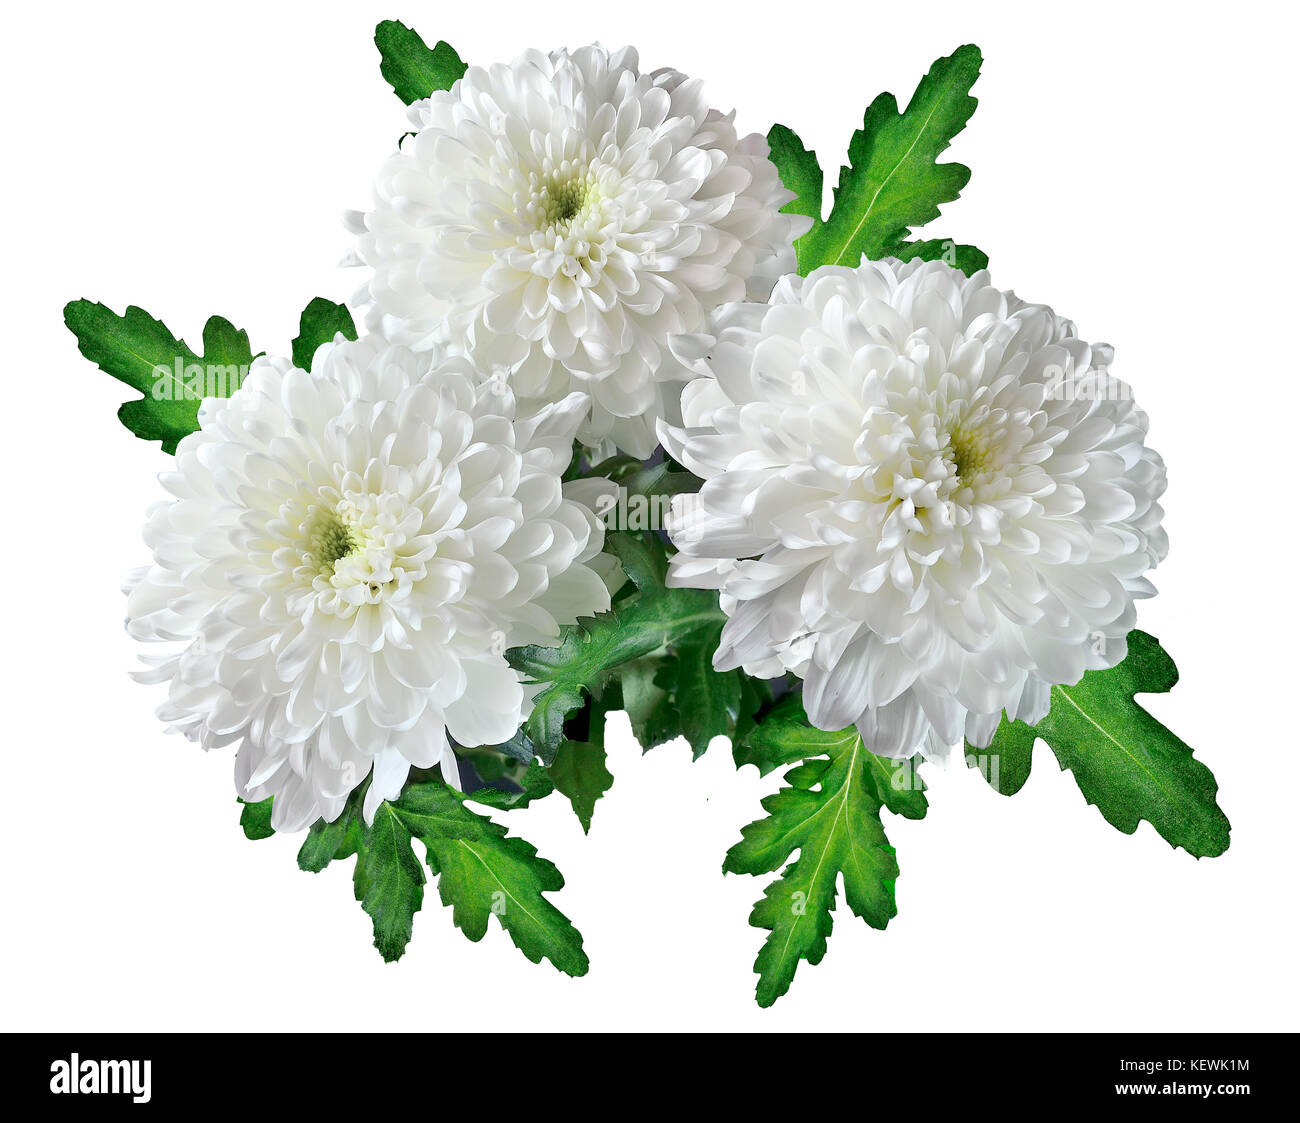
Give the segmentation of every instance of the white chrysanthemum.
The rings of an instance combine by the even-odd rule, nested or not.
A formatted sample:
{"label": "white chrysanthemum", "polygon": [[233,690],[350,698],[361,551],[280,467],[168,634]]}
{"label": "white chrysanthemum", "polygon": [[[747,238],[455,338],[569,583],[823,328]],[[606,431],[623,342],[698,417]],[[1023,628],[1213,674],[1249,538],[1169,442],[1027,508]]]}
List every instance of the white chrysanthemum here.
{"label": "white chrysanthemum", "polygon": [[993,287],[985,271],[969,279],[947,265],[883,261],[782,279],[768,305],[730,305],[715,314],[713,336],[681,340],[676,351],[701,377],[683,391],[684,430],[663,429],[666,448],[706,481],[696,501],[678,500],[670,533],[681,551],[673,560],[669,584],[717,587],[728,616],[714,665],[769,677],[791,670],[803,678],[808,716],[821,729],[858,726],[871,749],[883,755],[942,755],[964,736],[977,746],[988,745],[1002,712],[1036,723],[1048,710],[1050,685],[1076,682],[1086,669],[1112,666],[1124,657],[1136,599],[1155,592],[1144,574],[1166,555],[1158,498],[1166,485],[1162,460],[1144,444],[1148,423],[1123,384],[1108,376],[1111,348],[1079,341],[1070,322]]}
{"label": "white chrysanthemum", "polygon": [[636,52],[591,46],[572,52],[529,52],[509,65],[471,69],[452,87],[410,107],[414,132],[380,170],[372,212],[348,216],[359,236],[359,257],[375,271],[358,299],[374,303],[375,324],[392,338],[420,349],[437,337],[473,358],[476,369],[512,382],[522,414],[581,390],[591,394],[591,411],[579,435],[588,444],[614,445],[642,457],[655,448],[655,421],[675,408],[679,387],[661,386],[668,334],[703,331],[707,312],[726,301],[767,298],[778,276],[794,268],[792,244],[810,220],[778,212],[794,196],[783,188],[763,136],[738,137],[732,119],[708,108],[699,83],[669,69],[641,75]]}
{"label": "white chrysanthemum", "polygon": [[512,736],[524,715],[525,691],[502,653],[510,645],[553,642],[562,624],[609,607],[608,591],[597,572],[604,529],[589,509],[563,496],[560,478],[588,403],[577,393],[524,421],[513,420],[514,400],[496,386],[476,385],[464,359],[445,360],[430,371],[431,359],[371,336],[353,344],[340,339],[317,350],[310,374],[281,359],[258,359],[233,397],[203,402],[199,431],[183,439],[163,484],[175,499],[154,506],[145,531],[155,564],[132,575],[127,628],[137,638],[174,645],[142,679],[170,683],[160,716],[206,748],[237,741],[236,789],[248,801],[274,795],[273,826],[289,832],[338,815],[351,791],[372,775],[364,809],[368,820],[381,800],[399,795],[410,768],[439,765],[448,782],[458,783],[449,735],[463,745],[499,744]]}

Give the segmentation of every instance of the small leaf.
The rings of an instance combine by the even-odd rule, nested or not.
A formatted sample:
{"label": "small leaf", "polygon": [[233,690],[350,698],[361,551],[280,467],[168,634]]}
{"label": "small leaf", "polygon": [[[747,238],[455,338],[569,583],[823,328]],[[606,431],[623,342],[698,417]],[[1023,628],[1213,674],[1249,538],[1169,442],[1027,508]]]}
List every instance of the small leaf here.
{"label": "small leaf", "polygon": [[967,743],[965,747],[967,767],[978,768],[985,779],[995,791],[1006,796],[1014,795],[1024,786],[1030,774],[1032,762],[1032,752],[1036,738],[1035,730],[1021,722],[1008,722],[1003,718],[988,748],[976,748]]}
{"label": "small leaf", "polygon": [[198,429],[198,408],[203,397],[228,397],[241,385],[253,358],[247,335],[220,317],[209,318],[203,332],[204,355],[199,356],[158,321],[138,307],[130,306],[121,317],[102,304],[78,299],[64,308],[65,323],[77,338],[80,352],[107,373],[144,395],[125,403],[117,414],[124,425],[143,440],[160,440],[164,451],[174,453],[181,438]]}
{"label": "small leaf", "polygon": [[623,706],[628,714],[634,735],[644,752],[683,735],[682,718],[670,693],[677,677],[677,667],[675,654],[650,657],[625,665],[618,674]]}
{"label": "small leaf", "polygon": [[982,59],[978,47],[968,45],[937,61],[923,78],[906,109],[900,113],[893,94],[880,94],[866,111],[863,128],[854,133],[849,149],[849,165],[842,167],[830,216],[801,239],[799,259],[801,273],[825,264],[856,267],[863,255],[876,260],[907,241],[910,230],[938,217],[940,205],[956,199],[970,177],[969,169],[958,163],[937,163],[938,157],[967,123],[977,104],[969,92],[979,73]]}
{"label": "small leaf", "polygon": [[698,493],[703,484],[703,480],[670,461],[666,460],[656,464],[637,466],[636,470],[623,475],[618,481],[629,495],[637,495],[649,498],[664,498],[682,494]]}
{"label": "small leaf", "polygon": [[433,92],[448,90],[465,73],[467,66],[449,44],[440,40],[431,50],[414,30],[397,21],[382,21],[376,28],[375,41],[381,56],[380,72],[404,103],[409,105],[428,96]]}
{"label": "small leaf", "polygon": [[989,751],[966,746],[968,754],[997,753],[1000,791],[1004,753],[1012,773],[1005,790],[1016,791],[1027,775],[1034,736],[1047,741],[1063,769],[1071,770],[1087,802],[1096,806],[1107,821],[1123,833],[1132,834],[1142,820],[1148,821],[1167,842],[1198,857],[1218,856],[1230,846],[1230,823],[1216,801],[1217,783],[1210,769],[1194,758],[1192,749],[1134,701],[1137,693],[1167,693],[1178,680],[1177,668],[1155,638],[1136,629],[1129,634],[1127,657],[1112,669],[1087,671],[1077,685],[1052,686],[1050,712],[1032,730],[1022,723],[1003,720]]}
{"label": "small leaf", "polygon": [[665,584],[668,566],[668,558],[662,543],[648,534],[625,531],[615,531],[606,535],[606,548],[617,556],[627,577],[639,589],[652,595]]}
{"label": "small leaf", "polygon": [[486,786],[464,795],[464,800],[499,809],[523,808],[538,799],[546,797],[556,790],[554,782],[548,770],[533,758],[522,776],[518,778],[519,791],[508,791],[501,788]]}
{"label": "small leaf", "polygon": [[893,257],[903,261],[918,259],[925,261],[941,260],[969,276],[988,267],[989,260],[987,255],[974,246],[957,244],[947,239],[931,239],[926,241],[907,242],[887,248],[881,252],[880,257]]}
{"label": "small leaf", "polygon": [[680,643],[677,653],[678,674],[674,698],[677,710],[681,717],[683,730],[697,759],[704,753],[714,736],[734,734],[742,700],[741,671],[717,672],[711,662],[720,642],[721,625],[700,633],[696,638]]}
{"label": "small leaf", "polygon": [[411,845],[412,835],[391,804],[384,802],[376,810],[373,824],[365,830],[364,843],[358,853],[354,873],[355,896],[373,920],[374,944],[386,962],[392,962],[401,957],[412,936],[413,916],[421,908],[423,897],[424,873]]}
{"label": "small leaf", "polygon": [[614,779],[606,765],[606,753],[602,734],[599,741],[578,742],[566,740],[561,746],[549,770],[557,790],[569,799],[585,833],[589,832],[596,802],[610,789]]}
{"label": "small leaf", "polygon": [[260,802],[250,803],[243,800],[238,801],[242,804],[240,824],[247,838],[251,840],[261,840],[272,836],[275,832],[271,825],[272,798],[268,797]]}
{"label": "small leaf", "polygon": [[334,821],[328,823],[323,819],[318,819],[309,829],[297,856],[299,868],[307,872],[320,872],[332,861],[341,860],[359,852],[364,843],[365,827],[360,814],[361,798],[365,789],[358,789],[350,798],[344,809]]}
{"label": "small leaf", "polygon": [[[781,124],[774,124],[768,134],[770,157],[777,169],[784,186],[795,194],[796,198],[782,207],[781,212],[804,215],[812,219],[814,229],[820,224],[823,195],[823,173],[814,153],[806,149],[796,132]],[[800,256],[801,274],[809,271],[802,268],[802,255],[798,252],[809,235],[805,234],[795,242],[796,253]]]}
{"label": "small leaf", "polygon": [[311,370],[312,359],[316,351],[322,344],[333,342],[337,333],[342,333],[346,339],[355,341],[359,337],[352,317],[345,305],[317,297],[310,302],[301,314],[299,334],[292,342],[292,360],[295,367],[307,371]]}

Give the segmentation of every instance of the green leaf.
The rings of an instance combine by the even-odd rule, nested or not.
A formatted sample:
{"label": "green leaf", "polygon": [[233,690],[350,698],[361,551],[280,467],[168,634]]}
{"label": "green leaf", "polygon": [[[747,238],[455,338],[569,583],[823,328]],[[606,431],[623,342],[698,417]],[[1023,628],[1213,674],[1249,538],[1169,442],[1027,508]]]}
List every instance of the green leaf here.
{"label": "green leaf", "polygon": [[610,789],[614,779],[606,765],[606,753],[602,736],[600,741],[579,742],[566,740],[560,747],[549,769],[556,788],[569,799],[585,833],[589,832],[596,802]]}
{"label": "green leaf", "polygon": [[[752,763],[763,776],[778,768],[813,757],[828,755],[854,730],[828,732],[813,727],[807,718],[801,695],[793,693],[784,696],[765,714],[760,716],[733,745],[733,754],[737,767]],[[921,757],[901,761],[879,757],[868,751],[866,758],[865,777],[873,786],[879,801],[894,813],[907,818],[922,819],[929,808],[924,785],[918,774]]]}
{"label": "green leaf", "polygon": [[[797,134],[785,125],[775,123],[768,134],[770,156],[777,169],[784,186],[795,194],[796,198],[782,207],[782,212],[803,215],[811,218],[815,228],[820,223],[823,198],[823,173],[814,153],[806,149]],[[805,234],[795,241],[795,247],[800,265],[800,272],[806,274],[809,270],[804,268],[802,247],[809,237]]]}
{"label": "green leaf", "polygon": [[677,676],[677,656],[669,654],[636,661],[621,668],[618,675],[623,707],[628,714],[634,735],[644,752],[684,735],[682,718],[671,695]]}
{"label": "green leaf", "polygon": [[437,91],[448,90],[465,73],[467,66],[449,44],[440,40],[431,50],[415,31],[397,21],[388,20],[377,24],[375,42],[381,56],[380,72],[404,103],[409,105]]}
{"label": "green leaf", "polygon": [[565,738],[563,725],[568,716],[582,705],[584,696],[597,693],[616,669],[725,621],[714,591],[670,588],[645,588],[616,608],[585,623],[569,626],[559,647],[528,646],[506,652],[511,665],[531,683],[545,684],[537,696],[525,728],[543,762],[551,763]]}
{"label": "green leaf", "polygon": [[333,822],[328,823],[323,819],[318,819],[309,829],[297,857],[299,868],[307,872],[321,872],[331,861],[341,860],[359,852],[365,841],[365,826],[361,818],[360,809],[364,789],[356,789],[341,813]]}
{"label": "green leaf", "polygon": [[926,241],[907,242],[890,247],[882,252],[881,256],[898,258],[903,261],[919,259],[926,261],[941,260],[969,276],[988,267],[989,260],[987,255],[974,246],[957,244],[947,239],[931,239]]}
{"label": "green leaf", "polygon": [[1032,752],[1036,738],[1035,730],[1021,722],[1009,722],[1004,719],[997,728],[993,740],[987,748],[977,748],[965,743],[966,766],[979,769],[984,778],[996,792],[1006,796],[1014,795],[1024,786],[1030,774],[1032,762]]}
{"label": "green leaf", "polygon": [[569,800],[585,832],[589,834],[595,803],[612,787],[613,779],[606,766],[605,731],[607,714],[621,702],[621,692],[615,682],[590,699],[564,723],[565,738],[561,743],[553,761],[547,770],[555,788]]}
{"label": "green leaf", "polygon": [[937,61],[923,78],[906,109],[900,113],[893,94],[881,94],[866,111],[863,128],[855,133],[849,146],[849,165],[842,168],[830,216],[801,239],[799,261],[801,273],[825,264],[856,266],[863,255],[876,260],[907,241],[910,230],[938,217],[940,205],[956,199],[970,177],[969,169],[958,163],[937,164],[937,159],[968,121],[977,104],[969,92],[979,73],[982,58],[977,47],[968,45]]}
{"label": "green leaf", "polygon": [[261,840],[272,836],[275,832],[271,825],[272,797],[252,804],[240,799],[241,807],[240,824],[247,838],[251,840]]}
{"label": "green leaf", "polygon": [[517,792],[486,786],[464,795],[464,799],[498,809],[522,808],[534,801],[550,795],[555,789],[555,784],[548,770],[534,758],[529,763],[522,776],[518,777],[517,782],[521,790]]}
{"label": "green leaf", "polygon": [[[724,871],[760,875],[784,868],[752,911],[750,924],[770,931],[755,963],[758,1005],[768,1007],[788,990],[801,959],[817,965],[825,954],[837,893],[837,880],[842,874],[848,908],[872,926],[883,929],[896,912],[894,885],[900,871],[880,820],[881,803],[870,757],[855,729],[816,738],[815,755],[790,770],[785,777],[789,785],[761,803],[768,816],[743,828],[741,840],[726,855]],[[797,848],[799,859],[785,866]]]}
{"label": "green leaf", "polygon": [[566,974],[581,976],[589,969],[581,936],[566,917],[543,894],[562,889],[564,882],[558,870],[523,839],[509,835],[506,829],[467,808],[459,794],[438,781],[410,784],[397,802],[381,808],[407,832],[406,838],[418,837],[426,845],[429,868],[439,875],[438,891],[443,903],[453,909],[453,921],[473,942],[483,938],[491,916],[495,916],[517,946],[532,963],[545,958]]}
{"label": "green leaf", "polygon": [[356,898],[373,921],[374,945],[387,963],[400,958],[411,938],[414,914],[420,909],[423,899],[424,873],[411,845],[412,835],[392,804],[385,802],[377,808],[372,825],[365,830],[363,844],[358,852],[354,872],[354,887]]}
{"label": "green leaf", "polygon": [[614,531],[606,535],[606,548],[617,556],[627,577],[638,589],[652,595],[665,585],[668,566],[668,559],[662,543],[648,534],[625,531]]}
{"label": "green leaf", "polygon": [[733,736],[742,703],[741,679],[744,673],[738,670],[719,672],[713,668],[712,660],[720,642],[721,624],[679,645],[677,656],[678,675],[675,692],[676,708],[681,717],[683,730],[697,759],[704,753],[715,735]]}
{"label": "green leaf", "polygon": [[310,302],[301,314],[299,334],[292,342],[292,360],[295,367],[310,372],[314,353],[322,344],[334,341],[336,333],[342,333],[346,339],[355,341],[358,337],[353,318],[345,305],[318,296]]}
{"label": "green leaf", "polygon": [[629,495],[637,495],[649,498],[664,497],[698,492],[702,486],[703,480],[670,461],[666,460],[656,464],[640,466],[635,470],[624,475],[618,481]]}
{"label": "green leaf", "polygon": [[[1016,791],[1029,772],[1029,758],[1035,735],[1048,743],[1063,769],[1071,770],[1087,802],[1097,807],[1105,819],[1120,831],[1129,835],[1146,819],[1167,842],[1198,857],[1218,856],[1229,847],[1231,825],[1216,801],[1217,783],[1210,769],[1194,758],[1192,749],[1134,701],[1137,693],[1168,693],[1179,679],[1176,666],[1154,637],[1135,629],[1128,635],[1128,656],[1114,668],[1086,672],[1077,685],[1052,687],[1050,713],[1033,728],[1004,719],[989,751],[967,747],[968,754],[997,753],[999,760],[999,790]],[[1003,763],[1010,767],[1011,780],[1001,782]]]}
{"label": "green leaf", "polygon": [[125,403],[117,413],[123,424],[140,439],[161,441],[164,452],[174,453],[181,438],[198,429],[198,409],[203,396],[229,396],[241,383],[253,358],[247,335],[219,316],[208,319],[203,332],[203,356],[198,355],[144,310],[130,305],[121,317],[102,304],[77,299],[64,308],[65,324],[76,335],[81,353],[101,369],[144,395]]}

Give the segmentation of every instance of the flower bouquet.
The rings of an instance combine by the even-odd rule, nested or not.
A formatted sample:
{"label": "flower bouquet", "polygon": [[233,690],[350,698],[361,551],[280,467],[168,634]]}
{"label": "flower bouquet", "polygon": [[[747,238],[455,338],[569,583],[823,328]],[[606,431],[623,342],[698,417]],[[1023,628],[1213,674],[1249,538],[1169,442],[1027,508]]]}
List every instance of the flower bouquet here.
{"label": "flower bouquet", "polygon": [[469,68],[450,46],[388,21],[376,29],[382,74],[409,109],[409,129],[378,174],[370,208],[346,215],[363,280],[351,310],[320,297],[307,303],[289,356],[255,355],[246,333],[213,316],[196,352],[146,312],[74,300],[65,315],[85,357],[139,393],[118,414],[130,431],[173,455],[144,532],[153,561],[127,579],[128,632],[148,645],[139,679],[167,687],[160,717],[204,749],[230,746],[247,837],[301,831],[304,871],[353,858],[355,890],[385,961],[403,955],[430,876],[458,928],[477,941],[494,916],[524,955],[577,977],[589,968],[581,936],[552,900],[562,875],[505,825],[511,810],[543,798],[566,797],[586,829],[612,778],[605,765],[605,715],[624,709],[644,750],[684,737],[697,756],[725,736],[737,761],[786,778],[723,860],[724,871],[770,879],[750,921],[767,932],[755,965],[761,1006],[785,994],[800,962],[823,958],[840,882],[850,911],[880,929],[894,916],[898,859],[885,834],[887,815],[925,816],[924,765],[964,760],[1006,796],[1024,785],[1040,738],[1111,825],[1131,834],[1141,820],[1196,857],[1221,854],[1230,836],[1211,772],[1134,698],[1174,686],[1175,665],[1135,616],[1167,547],[1159,502],[1166,475],[1128,385],[1111,375],[1112,348],[1080,339],[1068,319],[995,286],[980,249],[918,231],[961,192],[969,169],[938,159],[971,116],[981,53],[967,45],[933,64],[904,109],[887,93],[869,104],[827,208],[820,164],[788,126],[742,136],[695,80],[668,68],[644,73],[634,50],[530,51],[511,63]]}

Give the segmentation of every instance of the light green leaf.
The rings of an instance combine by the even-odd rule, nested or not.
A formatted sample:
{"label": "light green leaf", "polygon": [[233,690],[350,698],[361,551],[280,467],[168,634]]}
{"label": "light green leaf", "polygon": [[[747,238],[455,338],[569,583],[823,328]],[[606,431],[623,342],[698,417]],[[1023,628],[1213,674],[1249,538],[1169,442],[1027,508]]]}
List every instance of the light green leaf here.
{"label": "light green leaf", "polygon": [[292,341],[292,360],[295,367],[310,372],[314,352],[324,343],[332,342],[339,332],[348,340],[357,340],[357,331],[352,317],[345,305],[317,297],[310,302],[301,314],[299,335]]}
{"label": "light green leaf", "polygon": [[449,44],[440,40],[431,50],[414,30],[397,21],[382,21],[376,28],[375,41],[381,56],[381,73],[404,103],[408,105],[427,97],[433,92],[447,90],[465,73],[467,66]]}
{"label": "light green leaf", "polygon": [[[999,790],[1017,791],[1027,775],[1034,736],[1047,741],[1063,769],[1071,770],[1087,802],[1096,806],[1106,820],[1123,833],[1132,834],[1143,819],[1149,822],[1165,840],[1197,857],[1217,856],[1229,848],[1231,824],[1216,802],[1218,785],[1211,771],[1193,756],[1193,750],[1134,701],[1137,693],[1167,693],[1178,680],[1177,667],[1155,638],[1136,629],[1128,635],[1128,656],[1114,668],[1087,672],[1077,685],[1052,687],[1050,712],[1032,730],[1021,723],[1003,721],[989,750],[967,746],[968,755],[998,754]],[[1010,768],[1011,779],[1001,782],[1002,767]]]}
{"label": "light green leaf", "polygon": [[[900,871],[880,820],[881,807],[866,750],[855,730],[850,729],[817,746],[822,753],[792,768],[785,777],[790,785],[762,802],[768,815],[744,828],[741,840],[727,853],[724,871],[760,875],[784,869],[754,908],[749,923],[770,931],[755,963],[758,1005],[768,1007],[788,990],[801,959],[815,965],[823,958],[832,928],[838,878],[842,875],[849,909],[875,928],[883,928],[896,913],[894,883]],[[796,849],[799,859],[785,866]]]}
{"label": "light green leaf", "polygon": [[466,807],[460,795],[438,781],[410,784],[397,802],[381,807],[408,832],[426,844],[428,865],[438,876],[438,890],[443,903],[453,909],[453,921],[473,942],[482,938],[493,915],[528,959],[535,963],[546,957],[564,973],[580,977],[589,969],[581,936],[566,917],[543,895],[563,888],[564,881],[558,870],[523,839],[509,835],[505,829]]}
{"label": "light green leaf", "polygon": [[[800,693],[785,694],[768,712],[759,715],[745,733],[734,741],[733,754],[737,767],[752,763],[763,776],[778,768],[811,758],[830,754],[852,730],[828,732],[813,727],[807,717]],[[867,752],[865,775],[874,788],[878,799],[893,813],[911,819],[923,819],[928,809],[924,784],[918,773],[921,757],[896,761]]]}
{"label": "light green leaf", "polygon": [[123,424],[142,440],[160,440],[164,451],[174,453],[181,438],[198,429],[198,409],[203,396],[228,396],[239,387],[253,358],[247,335],[219,316],[208,319],[203,332],[203,356],[198,355],[144,310],[130,305],[120,317],[104,305],[77,299],[64,308],[65,324],[76,335],[81,353],[101,369],[141,393],[144,397],[126,402],[117,413]]}
{"label": "light green leaf", "polygon": [[969,92],[979,73],[982,58],[977,47],[969,44],[935,63],[921,82],[906,109],[900,113],[893,94],[881,94],[866,111],[863,128],[855,133],[849,146],[849,165],[842,168],[830,216],[801,239],[799,258],[801,273],[825,264],[857,266],[863,255],[876,260],[908,240],[910,230],[937,218],[940,205],[956,199],[970,177],[969,169],[958,163],[936,163],[939,156],[966,124],[977,104]]}

